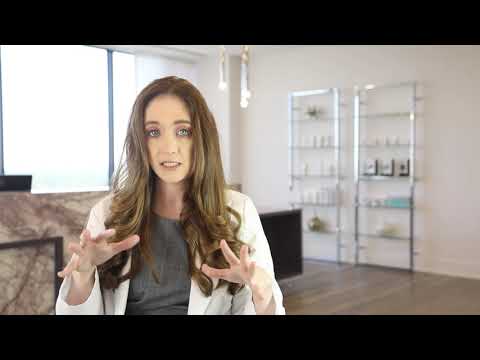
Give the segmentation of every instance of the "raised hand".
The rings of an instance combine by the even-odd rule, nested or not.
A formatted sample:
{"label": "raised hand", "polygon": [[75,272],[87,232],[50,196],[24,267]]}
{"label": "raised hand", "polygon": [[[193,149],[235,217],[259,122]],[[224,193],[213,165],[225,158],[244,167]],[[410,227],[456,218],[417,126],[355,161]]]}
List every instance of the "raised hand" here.
{"label": "raised hand", "polygon": [[110,243],[106,240],[115,234],[115,229],[109,229],[99,234],[95,237],[92,237],[88,229],[84,229],[80,236],[80,243],[71,242],[68,246],[68,248],[73,254],[70,260],[63,270],[57,273],[58,276],[63,278],[69,275],[74,271],[88,273],[93,271],[95,267],[107,261],[118,253],[131,248],[135,246],[140,240],[139,236],[135,234],[119,242]]}
{"label": "raised hand", "polygon": [[270,303],[272,296],[272,279],[268,273],[251,260],[248,254],[248,249],[246,245],[242,245],[240,252],[240,260],[231,250],[225,240],[222,239],[220,243],[221,250],[230,266],[228,269],[219,269],[213,268],[206,264],[202,265],[201,269],[208,277],[213,278],[223,279],[230,282],[246,284],[252,289],[253,300],[257,309],[265,310]]}

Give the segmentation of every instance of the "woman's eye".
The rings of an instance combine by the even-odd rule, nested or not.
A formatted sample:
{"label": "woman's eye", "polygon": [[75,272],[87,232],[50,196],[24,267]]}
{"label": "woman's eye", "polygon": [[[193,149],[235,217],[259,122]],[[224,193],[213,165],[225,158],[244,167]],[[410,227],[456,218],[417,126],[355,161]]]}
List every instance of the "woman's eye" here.
{"label": "woman's eye", "polygon": [[191,134],[191,130],[184,128],[182,129],[181,129],[177,132],[182,136],[190,136]]}
{"label": "woman's eye", "polygon": [[153,131],[154,132],[156,133],[154,134],[157,134],[157,135],[154,135],[153,136],[158,136],[158,135],[158,132],[160,132],[156,129],[151,129],[153,130],[147,130],[147,132],[146,132],[148,136],[151,136],[153,135],[151,135]]}

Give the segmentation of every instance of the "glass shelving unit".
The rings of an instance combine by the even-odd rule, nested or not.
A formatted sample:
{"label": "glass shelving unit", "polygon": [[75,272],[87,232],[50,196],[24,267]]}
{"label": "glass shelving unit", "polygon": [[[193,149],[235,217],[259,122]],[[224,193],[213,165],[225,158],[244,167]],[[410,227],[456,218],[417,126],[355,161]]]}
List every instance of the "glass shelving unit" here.
{"label": "glass shelving unit", "polygon": [[[377,238],[407,241],[409,245],[409,270],[414,272],[414,258],[416,254],[414,247],[415,189],[415,185],[418,180],[415,176],[416,144],[416,122],[419,115],[417,111],[417,102],[422,100],[417,95],[418,84],[414,82],[405,82],[401,83],[373,86],[355,87],[354,94],[354,116],[353,120],[354,126],[354,179],[355,189],[354,212],[355,220],[354,229],[355,251],[355,264],[359,264],[359,251],[368,250],[368,246],[360,243],[360,238]],[[360,156],[365,157],[367,152],[373,149],[393,149],[399,149],[408,150],[409,169],[408,176],[398,176],[364,175],[360,161]],[[369,212],[375,209],[381,211],[385,210],[390,211],[396,210],[408,212],[409,217],[408,236],[401,236],[360,232],[359,223],[360,209],[364,209],[361,216],[369,217]],[[385,183],[392,182],[398,182],[408,184],[408,192],[409,206],[403,206],[367,205],[359,201],[361,193],[360,186],[361,182],[381,182]],[[360,136],[369,119],[380,119],[377,121],[386,121],[392,124],[397,121],[408,121],[409,131],[408,143],[378,144],[370,144],[360,143]],[[369,94],[383,92],[400,88],[409,91],[409,111],[375,112],[368,112]]]}
{"label": "glass shelving unit", "polygon": [[[334,202],[329,201],[325,202],[304,200],[290,202],[292,208],[304,208],[310,211],[314,210],[316,215],[317,210],[328,211],[335,211],[334,217],[335,221],[330,228],[320,231],[311,231],[308,227],[304,227],[303,233],[312,236],[318,236],[319,240],[324,236],[336,236],[336,261],[341,264],[342,258],[341,248],[345,247],[341,242],[341,195],[340,182],[343,178],[340,173],[340,117],[341,107],[345,104],[341,104],[341,92],[339,88],[328,88],[324,89],[292,92],[288,95],[289,114],[289,142],[288,146],[289,156],[289,188],[292,195],[294,191],[303,191],[305,182],[319,186],[324,186],[328,184],[335,189]],[[306,173],[298,170],[298,164],[302,156],[321,161],[326,157],[335,168],[333,172],[324,169]],[[308,145],[300,143],[300,135],[306,127],[312,129],[310,135],[325,137],[325,143],[310,144]],[[305,103],[313,104],[323,103],[325,112],[308,118]],[[328,213],[329,217],[333,214]]]}

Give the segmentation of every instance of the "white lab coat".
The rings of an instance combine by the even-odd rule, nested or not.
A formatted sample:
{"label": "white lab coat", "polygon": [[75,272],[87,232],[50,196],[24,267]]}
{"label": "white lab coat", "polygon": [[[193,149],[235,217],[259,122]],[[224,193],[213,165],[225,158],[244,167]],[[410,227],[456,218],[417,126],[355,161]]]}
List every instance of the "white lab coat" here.
{"label": "white lab coat", "polygon": [[[270,248],[262,227],[259,215],[251,199],[246,195],[236,191],[228,189],[226,193],[226,200],[228,205],[238,211],[241,216],[242,221],[239,233],[239,239],[256,249],[250,258],[268,272],[273,280],[273,295],[276,306],[275,315],[285,315],[285,310],[283,304],[283,296],[274,276],[274,271]],[[56,314],[62,315],[67,314],[124,315],[126,307],[130,280],[123,281],[116,290],[104,289],[100,286],[98,271],[95,269],[95,280],[93,289],[85,302],[78,305],[68,305],[65,300],[71,285],[71,276],[67,276],[62,283],[56,303]],[[228,293],[226,285],[215,290],[218,280],[213,279],[213,291],[211,296],[205,296],[192,278],[189,301],[188,314],[256,314],[253,302],[251,289],[246,286],[234,296]],[[109,194],[95,205],[91,210],[86,228],[95,236],[105,230],[104,221],[107,216],[112,198],[112,194]],[[122,275],[129,271],[131,256],[122,270]],[[200,260],[197,255],[196,263],[200,267]]]}

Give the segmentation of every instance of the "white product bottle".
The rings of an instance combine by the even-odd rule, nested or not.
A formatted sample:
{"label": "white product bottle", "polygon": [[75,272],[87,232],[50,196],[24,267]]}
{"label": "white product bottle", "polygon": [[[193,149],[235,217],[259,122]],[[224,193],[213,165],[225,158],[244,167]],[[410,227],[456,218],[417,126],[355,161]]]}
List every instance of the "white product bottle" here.
{"label": "white product bottle", "polygon": [[390,145],[390,141],[389,136],[385,136],[384,139],[384,144],[385,146],[389,146]]}
{"label": "white product bottle", "polygon": [[323,205],[327,205],[329,200],[328,197],[328,190],[326,188],[322,188],[322,203]]}
{"label": "white product bottle", "polygon": [[334,146],[333,140],[333,136],[331,135],[330,135],[326,138],[328,139],[327,141],[328,145],[326,145],[330,147]]}
{"label": "white product bottle", "polygon": [[331,163],[329,167],[329,175],[334,176],[335,176],[336,172],[336,167],[334,163]]}
{"label": "white product bottle", "polygon": [[302,147],[305,147],[307,144],[307,140],[306,136],[302,136],[301,139],[301,141],[299,145]]}
{"label": "white product bottle", "polygon": [[309,167],[308,163],[305,162],[303,165],[303,175],[308,175],[309,171]]}
{"label": "white product bottle", "polygon": [[333,186],[330,190],[330,203],[333,205],[337,204],[336,203],[336,188],[334,187]]}

